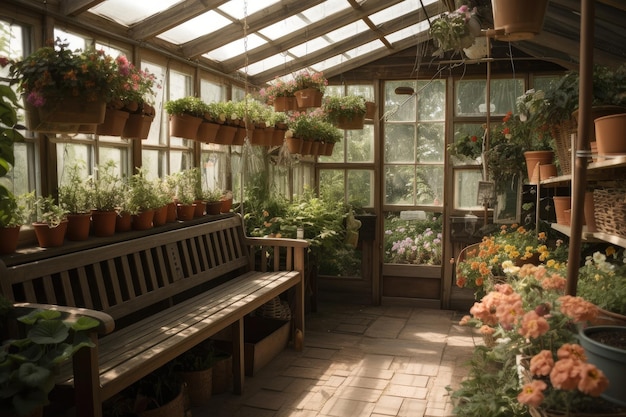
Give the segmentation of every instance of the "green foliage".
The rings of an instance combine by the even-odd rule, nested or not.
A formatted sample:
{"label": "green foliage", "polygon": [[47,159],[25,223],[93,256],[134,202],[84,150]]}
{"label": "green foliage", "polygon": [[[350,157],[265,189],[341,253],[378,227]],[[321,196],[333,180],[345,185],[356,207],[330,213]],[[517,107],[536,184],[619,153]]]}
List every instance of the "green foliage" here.
{"label": "green foliage", "polygon": [[460,387],[452,392],[452,398],[455,402],[454,415],[461,417],[474,417],[478,416],[501,417],[529,417],[530,415],[526,407],[518,403],[517,398],[519,391],[519,382],[514,355],[502,356],[483,346],[477,346],[469,363],[469,375],[461,382]]}
{"label": "green foliage", "polygon": [[420,220],[404,220],[394,216],[391,216],[385,219],[384,262],[389,263],[441,265],[442,261],[442,220],[440,216],[436,216],[428,219]]}
{"label": "green foliage", "polygon": [[430,26],[429,33],[435,41],[438,48],[432,55],[441,56],[446,51],[459,51],[472,45],[474,37],[468,26],[468,22],[473,13],[468,10],[467,6],[465,6],[453,12],[444,13],[432,21]]}
{"label": "green foliage", "polygon": [[81,317],[72,321],[64,319],[59,311],[47,310],[36,310],[17,319],[28,327],[26,338],[5,341],[0,352],[0,404],[3,410],[11,410],[20,415],[27,415],[36,408],[48,404],[48,395],[54,386],[56,372],[59,366],[70,359],[80,349],[84,347],[95,347],[88,336],[88,332],[99,324],[96,320],[86,317]]}
{"label": "green foliage", "polygon": [[138,168],[136,173],[131,176],[128,180],[128,197],[126,210],[132,214],[137,214],[142,211],[154,209],[160,207],[158,193],[155,183],[147,178],[146,175],[145,169]]}
{"label": "green foliage", "polygon": [[578,279],[577,294],[589,301],[606,310],[619,314],[626,315],[626,266],[623,249],[616,250],[613,246],[609,246],[603,251],[596,251],[590,256],[586,257],[584,266],[579,269]]}
{"label": "green foliage", "polygon": [[455,141],[449,145],[449,150],[451,154],[463,160],[469,159],[470,160],[475,160],[482,155],[483,138],[476,135],[463,134],[459,132],[455,132]]}
{"label": "green foliage", "polygon": [[294,79],[296,86],[296,90],[300,90],[310,88],[314,88],[320,90],[323,94],[329,81],[324,77],[322,72],[311,72],[307,70],[303,70],[295,74]]}
{"label": "green foliage", "polygon": [[342,132],[330,123],[326,121],[326,116],[319,108],[318,110],[306,112],[298,112],[292,115],[288,123],[289,128],[293,137],[314,141],[320,141],[328,143],[337,143],[342,138]]}
{"label": "green foliage", "polygon": [[197,117],[203,117],[208,108],[207,106],[200,98],[191,96],[187,96],[179,99],[173,100],[166,102],[165,107],[166,110],[169,115],[179,115],[186,114]]}
{"label": "green foliage", "polygon": [[35,222],[47,224],[50,228],[58,227],[67,217],[68,211],[59,205],[52,196],[43,196],[35,197],[34,192],[27,195],[27,201],[29,201],[33,208]]}
{"label": "green foliage", "polygon": [[74,214],[87,213],[91,211],[92,207],[92,190],[87,181],[82,175],[85,171],[85,165],[84,161],[80,161],[68,167],[67,177],[61,179],[62,184],[59,188],[59,205],[69,213]]}
{"label": "green foliage", "polygon": [[88,183],[92,191],[93,201],[93,208],[97,210],[106,211],[112,211],[118,209],[123,200],[124,185],[121,178],[116,172],[116,163],[110,159],[109,161],[96,167],[94,175],[88,178]]}
{"label": "green foliage", "polygon": [[351,95],[345,96],[324,96],[322,108],[326,112],[328,121],[335,123],[341,118],[346,118],[351,120],[359,116],[364,116],[366,111],[365,98],[361,96]]}

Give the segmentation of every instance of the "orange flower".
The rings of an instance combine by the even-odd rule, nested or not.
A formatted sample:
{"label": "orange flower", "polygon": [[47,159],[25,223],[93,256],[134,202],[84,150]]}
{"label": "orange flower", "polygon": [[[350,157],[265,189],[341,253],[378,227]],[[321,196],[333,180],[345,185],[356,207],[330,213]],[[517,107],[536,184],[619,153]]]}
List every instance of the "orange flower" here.
{"label": "orange flower", "polygon": [[467,325],[469,321],[471,318],[472,317],[468,315],[464,315],[460,321],[459,320],[459,325],[463,325],[461,326]]}
{"label": "orange flower", "polygon": [[460,288],[464,288],[467,282],[466,279],[466,277],[459,275],[456,280],[456,285]]}
{"label": "orange flower", "polygon": [[534,380],[531,382],[526,384],[522,387],[522,391],[518,394],[517,398],[520,403],[529,405],[530,406],[537,407],[543,402],[544,398],[543,392],[547,387],[546,383],[540,380]]}
{"label": "orange flower", "polygon": [[537,338],[546,333],[550,328],[549,324],[545,318],[540,316],[534,311],[530,311],[525,314],[522,318],[522,325],[518,332],[521,335],[526,338]]}
{"label": "orange flower", "polygon": [[566,283],[566,279],[558,274],[553,274],[549,277],[545,277],[541,282],[542,289],[549,290],[556,290],[561,291],[565,289]]}
{"label": "orange flower", "polygon": [[555,364],[550,373],[550,380],[555,389],[572,390],[576,389],[580,380],[580,369],[578,365],[580,362],[570,358],[558,360]]}
{"label": "orange flower", "polygon": [[479,328],[479,332],[483,335],[491,335],[495,333],[495,329],[494,328],[487,325],[484,325]]}
{"label": "orange flower", "polygon": [[536,355],[531,358],[530,363],[530,371],[532,375],[539,376],[545,376],[549,375],[554,365],[554,361],[552,353],[550,350],[542,350]]}
{"label": "orange flower", "polygon": [[597,317],[598,313],[598,308],[593,304],[580,297],[576,297],[567,295],[558,298],[557,301],[561,304],[560,309],[562,313],[571,318],[576,322],[591,321]]}
{"label": "orange flower", "polygon": [[509,329],[518,322],[519,318],[524,314],[521,297],[517,294],[512,294],[505,297],[507,301],[497,306],[496,315],[501,325],[505,328]]}
{"label": "orange flower", "polygon": [[577,388],[582,392],[592,396],[597,397],[608,388],[609,382],[604,373],[592,364],[585,363],[581,365],[580,375],[581,377]]}
{"label": "orange flower", "polygon": [[579,361],[586,362],[587,358],[583,347],[577,344],[573,344],[567,343],[564,344],[558,349],[557,354],[558,359],[568,359],[568,358]]}

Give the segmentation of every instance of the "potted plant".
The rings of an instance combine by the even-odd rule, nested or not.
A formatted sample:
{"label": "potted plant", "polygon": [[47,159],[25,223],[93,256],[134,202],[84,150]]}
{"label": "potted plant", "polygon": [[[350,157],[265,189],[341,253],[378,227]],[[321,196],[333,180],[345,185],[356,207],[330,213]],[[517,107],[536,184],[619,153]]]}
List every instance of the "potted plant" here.
{"label": "potted plant", "polygon": [[49,247],[57,247],[63,244],[67,230],[67,210],[59,205],[52,196],[45,196],[35,197],[34,192],[29,194],[27,198],[30,202],[34,213],[34,220],[32,224],[40,247],[46,248]]}
{"label": "potted plant", "polygon": [[326,113],[329,121],[341,129],[362,129],[364,122],[366,110],[365,100],[362,96],[350,95],[345,96],[328,96],[323,98],[323,109]]}
{"label": "potted plant", "polygon": [[159,205],[158,197],[154,182],[148,179],[144,169],[138,168],[136,172],[128,180],[128,188],[127,211],[131,213],[132,219],[133,229],[138,230],[145,230],[151,228],[154,216],[154,211]]}
{"label": "potted plant", "polygon": [[295,74],[294,79],[296,86],[296,90],[294,94],[296,97],[298,108],[303,109],[313,107],[321,107],[322,97],[328,84],[328,82],[321,72],[311,72],[307,70],[303,70]]}
{"label": "potted plant", "polygon": [[429,33],[435,41],[437,48],[433,55],[438,56],[442,56],[445,51],[454,51],[459,52],[465,48],[469,48],[474,43],[474,39],[480,34],[481,29],[481,25],[476,13],[476,8],[472,9],[464,5],[455,11],[442,13],[440,16],[433,20],[430,26]]}
{"label": "potted plant", "polygon": [[184,417],[185,413],[185,408],[183,392],[183,384],[174,367],[174,362],[170,362],[162,367],[152,372],[135,383],[128,389],[134,404],[134,412],[141,417]]}
{"label": "potted plant", "polygon": [[261,89],[259,92],[260,97],[264,100],[266,104],[273,105],[275,111],[279,112],[294,111],[298,109],[295,93],[297,86],[295,80],[290,80],[286,81],[276,77],[273,82],[267,85],[267,87]]}
{"label": "potted plant", "polygon": [[472,135],[461,132],[455,132],[455,137],[454,142],[447,146],[453,161],[459,164],[479,164],[482,162],[483,144],[483,138],[476,135]]}
{"label": "potted plant", "polygon": [[215,215],[221,213],[222,205],[222,198],[224,195],[223,191],[220,188],[216,187],[203,190],[202,196],[206,204],[206,213],[210,215]]}
{"label": "potted plant", "polygon": [[16,319],[27,327],[26,337],[18,339],[10,339],[5,341],[0,352],[0,403],[2,410],[8,410],[22,416],[29,415],[35,410],[48,404],[48,395],[53,388],[56,374],[59,367],[82,348],[94,346],[87,334],[100,324],[95,320],[87,317],[63,317],[61,312],[50,310],[34,310],[27,314]]}
{"label": "potted plant", "polygon": [[26,112],[26,122],[30,131],[57,132],[70,132],[87,131],[94,134],[98,125],[104,121],[105,103],[110,100],[111,90],[108,83],[115,75],[114,59],[101,50],[89,49],[82,51],[70,51],[68,43],[58,39],[53,44],[41,48],[22,60],[13,64],[10,73],[18,86],[18,92],[23,93]]}
{"label": "potted plant", "polygon": [[86,240],[89,235],[92,203],[92,191],[87,182],[83,180],[84,176],[84,163],[76,163],[69,167],[65,179],[63,175],[61,180],[62,184],[58,189],[59,197],[59,204],[67,211],[68,225],[67,236],[68,240],[77,241]]}
{"label": "potted plant", "polygon": [[193,170],[186,170],[184,171],[171,174],[171,176],[175,182],[176,186],[177,214],[178,219],[184,221],[193,219],[195,212],[196,186],[197,180]]}
{"label": "potted plant", "polygon": [[93,200],[92,223],[94,235],[99,237],[110,236],[115,233],[115,228],[116,218],[124,194],[123,184],[121,178],[116,172],[116,163],[110,159],[109,161],[96,167],[94,174],[88,178],[88,183],[92,191]]}
{"label": "potted plant", "polygon": [[215,352],[212,342],[198,345],[182,354],[174,360],[173,366],[175,371],[186,385],[187,394],[189,398],[189,402],[192,407],[200,407],[206,405],[211,398],[212,388],[212,376],[213,366],[216,360],[215,356]]}
{"label": "potted plant", "polygon": [[196,139],[198,130],[202,121],[202,119],[207,109],[206,104],[198,97],[187,96],[176,100],[169,101],[165,104],[165,108],[170,117],[170,135],[188,139]]}

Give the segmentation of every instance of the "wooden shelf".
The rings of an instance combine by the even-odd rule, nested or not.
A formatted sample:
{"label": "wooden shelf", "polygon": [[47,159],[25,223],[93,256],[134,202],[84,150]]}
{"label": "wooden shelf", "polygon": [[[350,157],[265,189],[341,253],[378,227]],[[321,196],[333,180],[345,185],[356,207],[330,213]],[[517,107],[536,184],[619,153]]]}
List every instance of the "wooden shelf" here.
{"label": "wooden shelf", "polygon": [[603,161],[592,162],[588,166],[588,170],[597,170],[613,168],[626,167],[626,155],[621,155],[617,156],[608,158]]}
{"label": "wooden shelf", "polygon": [[572,175],[570,174],[565,174],[567,175],[563,175],[555,177],[540,181],[540,185],[545,186],[560,186],[568,184],[572,181]]}
{"label": "wooden shelf", "polygon": [[[586,226],[583,226],[582,237],[582,241],[593,242],[597,242],[605,240],[600,238],[596,237],[596,233],[589,232],[586,230]],[[551,228],[567,236],[571,236],[571,230],[569,225],[564,225],[555,223],[551,223]]]}

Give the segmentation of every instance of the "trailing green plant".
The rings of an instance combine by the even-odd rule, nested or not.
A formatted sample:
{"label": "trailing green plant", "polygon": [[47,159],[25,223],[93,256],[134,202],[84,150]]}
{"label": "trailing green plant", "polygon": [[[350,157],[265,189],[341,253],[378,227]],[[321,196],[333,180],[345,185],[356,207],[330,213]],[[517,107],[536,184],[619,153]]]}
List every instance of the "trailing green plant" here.
{"label": "trailing green plant", "polygon": [[193,169],[174,173],[170,175],[171,181],[175,184],[176,194],[176,198],[179,204],[190,205],[196,200],[197,184],[197,176]]}
{"label": "trailing green plant", "polygon": [[48,395],[53,388],[59,366],[70,359],[80,348],[90,348],[95,346],[88,336],[89,332],[100,324],[90,317],[64,318],[61,312],[54,310],[35,310],[16,319],[27,327],[26,337],[19,339],[12,339],[5,341],[0,352],[0,406],[2,410],[8,410],[21,415],[27,415],[37,408],[49,404]]}
{"label": "trailing green plant", "polygon": [[85,166],[84,162],[77,162],[67,168],[67,176],[61,179],[61,185],[58,190],[59,196],[59,203],[69,214],[76,214],[89,213],[93,207],[92,200],[92,189],[84,178]]}
{"label": "trailing green plant", "polygon": [[296,86],[296,90],[300,90],[304,89],[311,88],[317,89],[323,93],[324,93],[328,83],[327,79],[324,77],[322,72],[311,72],[307,70],[302,70],[295,74],[294,79]]}
{"label": "trailing green plant", "polygon": [[443,13],[431,22],[429,33],[434,40],[438,49],[432,54],[435,56],[440,56],[447,51],[460,51],[464,48],[471,46],[475,38],[473,31],[469,28],[469,22],[476,13],[476,9],[470,10],[465,4],[455,11]]}

